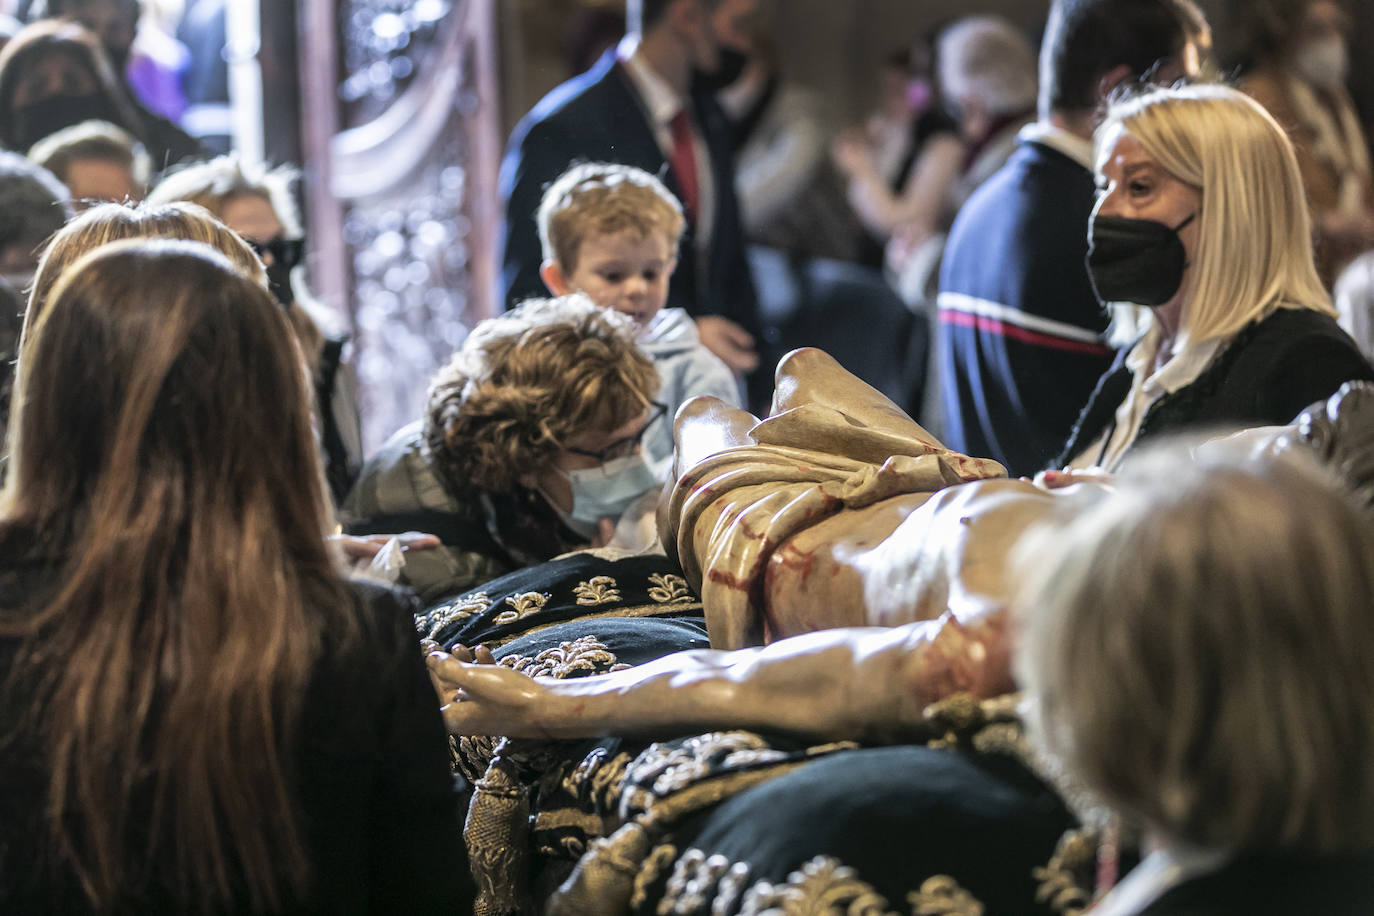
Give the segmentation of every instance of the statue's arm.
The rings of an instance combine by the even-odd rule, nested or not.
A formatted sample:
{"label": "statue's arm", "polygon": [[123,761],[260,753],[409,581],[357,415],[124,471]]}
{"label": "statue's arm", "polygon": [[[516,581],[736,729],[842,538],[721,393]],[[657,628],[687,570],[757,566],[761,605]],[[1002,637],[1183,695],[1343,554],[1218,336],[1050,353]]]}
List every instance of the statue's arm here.
{"label": "statue's arm", "polygon": [[813,739],[899,740],[919,723],[926,705],[959,690],[986,697],[1011,689],[1004,613],[994,612],[967,622],[949,616],[895,628],[857,628],[830,630],[782,640],[765,647],[730,651],[705,650],[676,653],[631,669],[593,677],[563,680],[534,678],[497,665],[470,664],[439,652],[431,656],[430,663],[449,730],[456,734],[493,734],[551,739],[614,735],[666,736],[707,730],[742,728],[780,730]]}

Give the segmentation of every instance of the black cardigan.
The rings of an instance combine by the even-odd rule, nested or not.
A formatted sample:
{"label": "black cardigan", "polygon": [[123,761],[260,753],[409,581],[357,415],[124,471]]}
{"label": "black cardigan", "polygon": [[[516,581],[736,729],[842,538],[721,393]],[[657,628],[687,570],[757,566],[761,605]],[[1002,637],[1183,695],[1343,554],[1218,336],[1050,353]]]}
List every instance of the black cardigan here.
{"label": "black cardigan", "polygon": [[[1134,447],[1152,437],[1198,427],[1242,427],[1287,424],[1306,407],[1335,393],[1345,381],[1374,379],[1374,369],[1332,317],[1309,309],[1281,308],[1243,328],[1192,383],[1157,400],[1145,413]],[[1107,373],[1102,376],[1053,467],[1062,467],[1113,427],[1117,409],[1131,390],[1132,374],[1125,361],[1131,348],[1123,348]]]}
{"label": "black cardigan", "polygon": [[[300,710],[295,763],[306,847],[314,873],[314,889],[277,912],[294,916],[457,913],[470,904],[473,892],[462,845],[457,792],[448,768],[446,736],[414,631],[414,597],[355,582],[351,587],[363,638],[342,651],[327,632]],[[48,779],[39,736],[33,734],[22,696],[31,696],[30,684],[11,685],[0,718],[0,913],[91,913],[76,877],[64,866],[43,868],[36,838],[42,835]],[[60,565],[20,561],[0,556],[0,608],[13,611],[29,608],[59,583]],[[156,864],[129,897],[115,902],[112,913],[166,914],[181,912],[166,874]],[[133,834],[144,835],[151,825],[151,800],[136,795]],[[0,638],[0,677],[7,671],[20,640]],[[228,912],[247,911],[246,893]]]}
{"label": "black cardigan", "polygon": [[1242,855],[1214,872],[1185,880],[1142,909],[1141,916],[1251,916],[1255,914],[1321,914],[1325,916],[1364,916],[1374,911],[1374,853],[1327,856],[1279,855]]}

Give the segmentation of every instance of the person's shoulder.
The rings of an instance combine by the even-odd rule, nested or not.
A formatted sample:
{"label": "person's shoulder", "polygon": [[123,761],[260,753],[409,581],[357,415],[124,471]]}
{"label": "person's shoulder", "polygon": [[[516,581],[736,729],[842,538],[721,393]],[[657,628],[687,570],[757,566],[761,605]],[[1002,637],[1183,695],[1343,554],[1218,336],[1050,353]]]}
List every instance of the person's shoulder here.
{"label": "person's shoulder", "polygon": [[1243,855],[1229,862],[1216,871],[1197,876],[1173,887],[1140,912],[1145,916],[1239,916],[1257,913],[1320,913],[1332,916],[1354,916],[1374,912],[1374,858],[1367,854],[1327,856],[1294,855]]}
{"label": "person's shoulder", "polygon": [[416,420],[394,432],[368,460],[359,479],[373,477],[396,470],[409,461],[423,455],[424,451],[424,420]]}
{"label": "person's shoulder", "polygon": [[1318,346],[1327,346],[1339,349],[1356,349],[1353,340],[1331,315],[1309,308],[1285,308],[1276,309],[1252,326],[1255,339],[1269,342],[1276,347],[1287,348]]}
{"label": "person's shoulder", "polygon": [[[341,508],[341,513],[348,520],[358,520],[383,512],[409,507],[418,485],[415,477],[422,476],[429,463],[423,437],[423,420],[417,420],[394,433],[364,464],[350,494]],[[402,506],[393,505],[399,501],[406,505]]]}
{"label": "person's shoulder", "polygon": [[389,659],[402,652],[417,650],[419,644],[415,621],[422,608],[417,597],[410,589],[347,576],[343,581],[343,595],[351,605],[349,612],[354,620],[353,639],[337,639],[334,650],[346,658],[356,658],[359,654],[379,660]]}
{"label": "person's shoulder", "polygon": [[1046,229],[1071,226],[1074,232],[1086,236],[1086,221],[1092,207],[1093,183],[1091,173],[1065,155],[1035,142],[1021,140],[1005,163],[973,191],[955,219],[952,235],[970,226],[983,227],[999,224],[1010,226],[1034,221],[1038,230],[1027,235],[1028,243],[1043,237]]}
{"label": "person's shoulder", "polygon": [[1332,316],[1310,309],[1280,308],[1260,322],[1256,329],[1255,342],[1272,352],[1274,361],[1299,367],[1308,366],[1312,371],[1327,374],[1334,372],[1345,373],[1349,380],[1374,378],[1374,370],[1353,339]]}

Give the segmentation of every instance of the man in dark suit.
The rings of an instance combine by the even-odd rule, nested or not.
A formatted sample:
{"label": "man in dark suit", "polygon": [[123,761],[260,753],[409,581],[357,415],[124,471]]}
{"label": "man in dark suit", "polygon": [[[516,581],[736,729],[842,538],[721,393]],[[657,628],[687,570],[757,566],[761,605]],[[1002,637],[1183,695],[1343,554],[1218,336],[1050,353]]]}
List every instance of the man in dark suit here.
{"label": "man in dark suit", "polygon": [[1104,339],[1109,317],[1093,293],[1085,266],[1088,221],[1095,199],[1091,140],[1108,95],[1117,86],[1143,77],[1166,83],[1196,73],[1200,46],[1211,43],[1206,21],[1191,0],[1054,0],[1040,53],[1039,120],[1022,130],[1017,151],[965,202],[950,231],[941,266],[937,344],[944,441],[950,449],[1002,462],[1013,476],[1034,474],[1058,453],[1099,378],[1112,363],[1113,353]]}
{"label": "man in dark suit", "polygon": [[501,170],[500,185],[505,211],[502,287],[507,308],[526,298],[547,294],[539,275],[542,255],[534,217],[545,188],[572,164],[581,161],[607,161],[634,165],[660,177],[685,206],[687,223],[667,305],[684,308],[696,319],[702,343],[740,374],[759,368],[754,339],[761,332],[756,296],[745,255],[745,244],[734,188],[732,129],[713,97],[713,90],[731,79],[743,56],[731,49],[745,46],[745,23],[752,12],[753,0],[626,0],[630,34],[590,70],[552,90],[522,119],[512,134]]}

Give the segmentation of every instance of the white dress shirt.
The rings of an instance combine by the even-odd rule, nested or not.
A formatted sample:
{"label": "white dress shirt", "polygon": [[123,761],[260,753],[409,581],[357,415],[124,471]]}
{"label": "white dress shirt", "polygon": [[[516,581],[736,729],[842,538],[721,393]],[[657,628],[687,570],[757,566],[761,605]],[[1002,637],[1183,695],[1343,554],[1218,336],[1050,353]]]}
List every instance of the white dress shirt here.
{"label": "white dress shirt", "polygon": [[1167,361],[1156,370],[1150,371],[1157,361],[1162,335],[1158,324],[1153,324],[1145,336],[1126,356],[1125,364],[1132,374],[1132,387],[1115,413],[1115,425],[1069,462],[1072,468],[1099,467],[1104,470],[1115,471],[1125,454],[1134,443],[1147,412],[1158,400],[1190,384],[1198,378],[1219,350],[1223,341],[1217,338],[1194,343],[1181,334],[1176,340]]}
{"label": "white dress shirt", "polygon": [[698,211],[695,215],[696,246],[704,254],[708,249],[714,210],[715,195],[710,155],[689,105],[652,67],[640,47],[639,36],[628,35],[618,44],[617,55],[642,102],[655,136],[666,160],[671,161],[673,152],[672,122],[680,111],[687,109],[693,128],[693,146],[696,164],[698,196]]}

